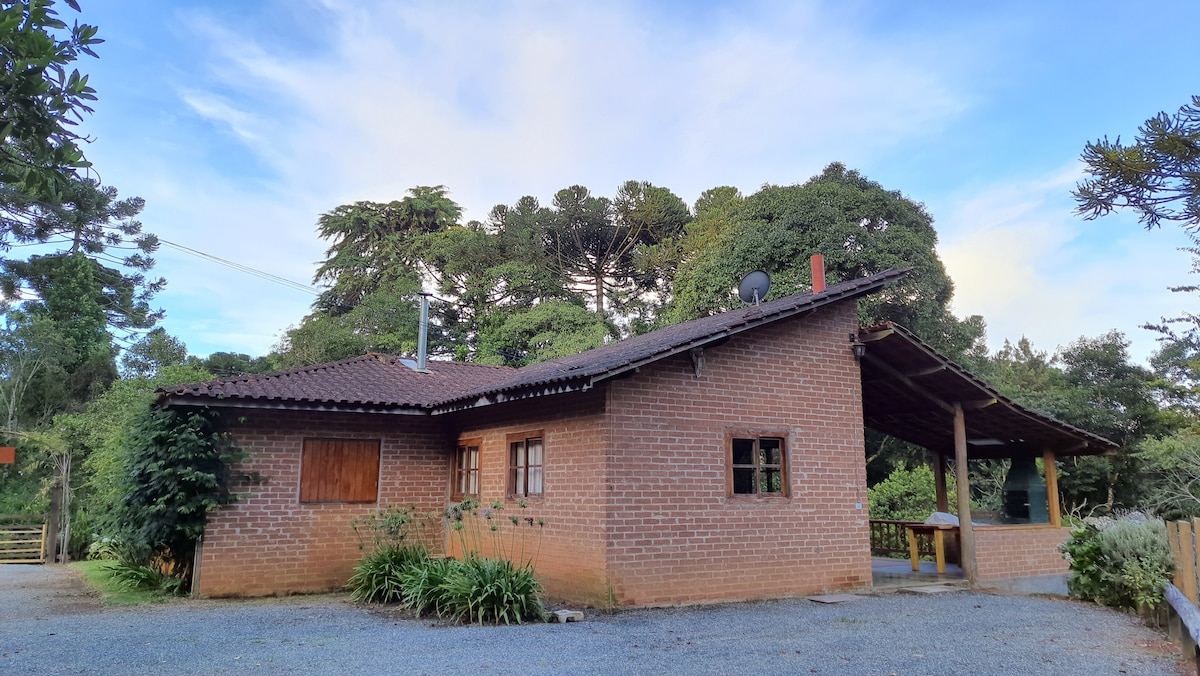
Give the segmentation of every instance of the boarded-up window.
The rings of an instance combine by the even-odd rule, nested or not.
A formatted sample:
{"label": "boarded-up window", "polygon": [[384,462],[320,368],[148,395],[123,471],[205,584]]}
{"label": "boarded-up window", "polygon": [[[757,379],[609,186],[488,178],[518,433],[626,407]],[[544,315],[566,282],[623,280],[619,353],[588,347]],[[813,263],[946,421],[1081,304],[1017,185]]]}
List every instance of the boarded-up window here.
{"label": "boarded-up window", "polygon": [[300,488],[300,503],[327,503],[332,502],[369,503],[377,501],[380,463],[380,442],[376,440],[306,439],[303,446]]}

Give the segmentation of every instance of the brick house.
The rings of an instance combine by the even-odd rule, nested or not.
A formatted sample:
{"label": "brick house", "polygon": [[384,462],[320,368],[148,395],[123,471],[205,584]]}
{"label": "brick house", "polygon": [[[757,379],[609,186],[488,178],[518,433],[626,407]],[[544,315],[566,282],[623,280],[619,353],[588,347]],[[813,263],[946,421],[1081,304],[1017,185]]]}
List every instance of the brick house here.
{"label": "brick house", "polygon": [[[245,376],[159,390],[158,405],[221,409],[249,456],[240,469],[267,477],[265,483],[246,488],[249,497],[211,514],[198,559],[195,593],[202,596],[265,595],[327,590],[343,587],[361,553],[349,521],[385,505],[413,505],[438,512],[467,494],[514,507],[519,499],[546,520],[536,571],[550,595],[579,603],[645,605],[760,598],[870,587],[872,580],[864,457],[864,370],[850,343],[876,336],[860,331],[855,299],[880,290],[904,271],[887,272],[668,327],[582,353],[517,369],[433,361],[422,372],[410,361],[377,354],[277,374]],[[1104,442],[1072,428],[1063,431],[1074,452],[1098,452]],[[896,350],[896,337],[863,344]],[[1033,574],[1062,563],[1035,563]]]}

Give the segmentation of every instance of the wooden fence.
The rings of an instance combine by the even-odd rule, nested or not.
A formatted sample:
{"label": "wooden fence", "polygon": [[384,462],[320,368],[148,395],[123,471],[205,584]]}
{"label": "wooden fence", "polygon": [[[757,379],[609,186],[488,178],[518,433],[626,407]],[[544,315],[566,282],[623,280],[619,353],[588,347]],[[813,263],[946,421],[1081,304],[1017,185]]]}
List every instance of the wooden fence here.
{"label": "wooden fence", "polygon": [[1189,521],[1166,522],[1168,539],[1175,564],[1173,584],[1167,584],[1164,595],[1168,608],[1168,629],[1171,638],[1181,644],[1185,658],[1194,663],[1200,672],[1200,650],[1196,647],[1200,636],[1200,612],[1197,608],[1198,600],[1198,574],[1200,568],[1197,564],[1197,537],[1200,530],[1200,518]]}
{"label": "wooden fence", "polygon": [[44,515],[0,515],[0,564],[21,563],[44,563],[46,558],[47,538],[46,519]]}

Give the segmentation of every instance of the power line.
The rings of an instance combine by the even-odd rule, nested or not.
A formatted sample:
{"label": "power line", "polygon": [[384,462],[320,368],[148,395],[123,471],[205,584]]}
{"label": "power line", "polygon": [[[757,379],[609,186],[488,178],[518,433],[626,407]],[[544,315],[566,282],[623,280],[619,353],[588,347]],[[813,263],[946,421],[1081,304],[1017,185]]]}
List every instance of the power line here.
{"label": "power line", "polygon": [[304,284],[238,263],[209,254],[192,248],[159,238],[159,242],[172,248],[198,257],[283,286],[314,295],[320,295],[319,291],[315,290],[311,285]]}

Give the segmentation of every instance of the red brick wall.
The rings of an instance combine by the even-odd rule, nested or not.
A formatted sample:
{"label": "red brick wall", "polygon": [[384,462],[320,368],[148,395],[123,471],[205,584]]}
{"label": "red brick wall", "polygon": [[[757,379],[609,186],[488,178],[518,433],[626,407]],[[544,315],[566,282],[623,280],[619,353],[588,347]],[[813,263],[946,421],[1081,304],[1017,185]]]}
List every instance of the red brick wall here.
{"label": "red brick wall", "polygon": [[[229,419],[245,418],[245,422],[233,425],[235,437],[250,454],[237,470],[261,473],[267,480],[265,484],[235,488],[249,496],[210,515],[203,541],[198,594],[209,597],[268,595],[341,589],[361,555],[350,520],[386,505],[417,505],[422,509],[442,511],[448,488],[449,454],[441,420],[422,417],[234,410]],[[381,439],[380,495],[378,504],[299,504],[300,457],[305,437]]]}
{"label": "red brick wall", "polygon": [[974,530],[979,581],[1019,577],[1068,573],[1070,567],[1056,548],[1069,537],[1070,529],[1043,524],[1022,525],[976,526]]}
{"label": "red brick wall", "polygon": [[[502,537],[510,532],[509,514],[545,520],[546,526],[520,527],[526,539],[526,552],[534,550],[537,575],[550,596],[593,605],[606,604],[607,592],[605,572],[605,519],[606,434],[604,424],[604,393],[603,389],[511,402],[454,414],[450,427],[458,439],[481,438],[481,499],[485,506],[499,499],[505,506],[500,514]],[[521,510],[516,500],[507,497],[507,435],[538,430],[544,434],[544,495],[527,499],[528,508]],[[450,548],[457,554],[457,535],[450,533]]]}
{"label": "red brick wall", "polygon": [[[734,337],[724,345],[705,350],[702,376],[696,378],[691,358],[683,354],[643,368],[638,375],[610,384],[609,419],[611,436],[608,523],[608,574],[616,600],[623,604],[666,604],[793,595],[870,586],[871,573],[859,370],[849,347],[848,334],[858,328],[854,302],[826,306],[807,318],[788,320]],[[787,433],[790,493],[787,497],[728,496],[726,432],[736,428]]]}
{"label": "red brick wall", "polygon": [[[687,354],[667,359],[590,391],[517,401],[435,417],[238,411],[248,419],[235,433],[252,454],[240,469],[265,475],[269,483],[249,488],[250,497],[213,514],[205,535],[198,592],[205,596],[256,595],[326,590],[343,586],[360,555],[350,521],[385,504],[415,504],[439,512],[448,502],[451,449],[457,439],[480,438],[482,502],[503,501],[502,519],[512,513],[547,521],[527,543],[537,550],[537,573],[551,596],[589,604],[665,604],[792,595],[869,586],[871,580],[859,373],[846,336],[858,326],[854,302],[844,302],[732,338],[723,345],[705,350],[703,374],[697,379]],[[298,501],[300,454],[304,437],[382,439],[380,505],[301,505]],[[726,432],[746,428],[787,435],[789,496],[728,496]],[[507,497],[507,434],[540,429],[544,439],[544,496],[530,499],[526,511]]]}

